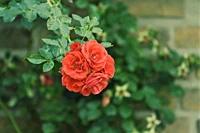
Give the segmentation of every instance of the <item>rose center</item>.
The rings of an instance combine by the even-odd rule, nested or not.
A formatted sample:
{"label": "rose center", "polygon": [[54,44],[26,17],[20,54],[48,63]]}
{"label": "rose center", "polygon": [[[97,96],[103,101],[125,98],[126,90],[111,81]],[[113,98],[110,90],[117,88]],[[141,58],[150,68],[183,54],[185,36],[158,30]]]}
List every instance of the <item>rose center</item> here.
{"label": "rose center", "polygon": [[96,54],[92,54],[92,59],[96,59]]}
{"label": "rose center", "polygon": [[73,63],[73,67],[76,68],[77,68],[78,64],[78,61],[76,61]]}
{"label": "rose center", "polygon": [[92,54],[91,57],[93,60],[97,60],[99,56],[98,54]]}

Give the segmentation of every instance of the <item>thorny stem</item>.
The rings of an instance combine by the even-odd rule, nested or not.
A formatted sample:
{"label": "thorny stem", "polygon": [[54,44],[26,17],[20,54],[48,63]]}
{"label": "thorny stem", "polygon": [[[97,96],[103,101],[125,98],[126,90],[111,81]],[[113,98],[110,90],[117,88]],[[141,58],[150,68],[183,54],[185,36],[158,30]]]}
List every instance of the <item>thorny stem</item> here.
{"label": "thorny stem", "polygon": [[12,114],[11,113],[2,101],[0,98],[0,106],[4,111],[7,115],[11,122],[16,132],[17,133],[22,133],[15,120]]}

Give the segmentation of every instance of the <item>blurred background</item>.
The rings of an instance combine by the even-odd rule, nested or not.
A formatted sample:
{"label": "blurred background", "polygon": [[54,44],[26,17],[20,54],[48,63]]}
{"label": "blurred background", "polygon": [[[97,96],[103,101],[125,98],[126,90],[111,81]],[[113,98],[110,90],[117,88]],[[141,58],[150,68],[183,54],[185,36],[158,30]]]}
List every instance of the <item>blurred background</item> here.
{"label": "blurred background", "polygon": [[[24,59],[30,54],[38,52],[38,50],[42,45],[41,38],[45,38],[49,33],[43,20],[39,20],[36,22],[31,30],[25,29],[21,24],[20,18],[16,18],[14,22],[10,23],[5,23],[1,17],[0,20],[0,56],[1,60],[0,65],[1,72],[0,79],[0,95],[5,103],[12,111],[21,128],[27,132],[27,120],[34,130],[28,132],[35,133],[39,132],[37,128],[44,130],[44,127],[53,127],[50,122],[54,123],[59,122],[64,125],[63,118],[59,118],[59,116],[53,113],[52,108],[56,106],[48,104],[44,102],[47,99],[60,98],[59,94],[66,95],[72,99],[80,99],[80,97],[72,94],[65,94],[68,93],[60,84],[60,78],[58,73],[43,74],[39,68],[33,65],[31,65]],[[186,56],[190,54],[195,54],[200,57],[200,0],[116,0],[109,4],[113,12],[106,10],[104,14],[102,13],[99,18],[101,19],[100,26],[108,29],[107,33],[117,32],[117,28],[121,25],[123,27],[130,25],[130,32],[135,41],[136,36],[140,36],[140,34],[144,33],[149,29],[153,29],[158,32],[157,39],[162,48],[166,46],[172,48],[180,54]],[[170,102],[167,106],[176,113],[176,120],[171,125],[167,125],[162,133],[200,133],[200,70],[195,70],[188,75],[187,80],[183,79],[175,79],[174,82],[182,87],[184,91],[184,96],[177,98],[166,95],[170,100]],[[87,15],[88,13],[92,16],[99,15],[94,13],[92,6],[90,6],[89,11],[86,11],[87,6],[83,6],[81,2],[75,4],[70,4],[63,0],[63,2],[66,7],[70,7],[71,12],[77,12],[77,14]],[[15,133],[7,117],[0,107],[0,133]],[[124,55],[117,55],[111,50],[115,48],[118,53],[121,52],[118,48],[127,43],[127,41],[116,34],[116,36],[113,35],[109,41],[116,43],[116,47],[110,48],[108,51],[113,55],[116,61],[120,57],[124,58]],[[130,14],[124,17],[129,17],[129,15],[133,15],[132,20],[124,20],[126,24],[123,25],[123,15],[125,9]],[[113,88],[119,79],[117,76],[121,77],[124,73],[121,75],[116,74],[116,76],[109,87]],[[121,9],[122,17],[116,18],[112,18],[118,10],[119,13]],[[62,107],[60,104],[64,104],[69,107],[68,102],[62,101],[61,103],[53,101],[56,105]],[[109,29],[109,24],[115,23],[112,21],[119,21],[113,29]],[[40,94],[44,94],[45,98],[40,95],[36,98],[36,92],[31,88],[38,89]],[[0,6],[10,2],[5,0],[0,0]],[[126,79],[120,79],[119,85],[125,84]],[[58,131],[67,131],[67,127],[63,126]],[[137,75],[136,68],[133,70],[127,70],[127,74],[130,71]],[[61,108],[55,111],[58,115],[64,109]],[[92,3],[99,6],[100,1],[95,1],[93,0]],[[69,133],[75,133],[77,124]],[[50,117],[44,114],[51,110]],[[45,121],[49,122],[45,126],[41,126]],[[23,112],[27,112],[26,118],[23,117]],[[117,2],[122,2],[124,7],[120,6]],[[74,119],[67,115],[66,119]],[[149,47],[142,44],[142,48]],[[119,59],[116,63],[120,64],[121,60]],[[138,81],[136,86],[140,86],[139,81]],[[64,117],[67,114],[63,114],[60,116]],[[76,6],[80,9],[78,10],[74,7]],[[47,89],[51,93],[46,93]],[[122,33],[126,34],[125,29]],[[142,79],[137,79],[142,81],[142,87],[143,83]],[[70,120],[69,120],[65,123],[70,123]],[[108,18],[104,17],[109,14]],[[110,38],[108,34],[106,38]],[[129,50],[128,54],[132,54]],[[51,75],[55,75],[54,79]],[[97,97],[101,100],[101,96]],[[125,55],[126,50],[123,51]],[[160,61],[165,60],[161,58]],[[68,109],[69,112],[73,110]]]}

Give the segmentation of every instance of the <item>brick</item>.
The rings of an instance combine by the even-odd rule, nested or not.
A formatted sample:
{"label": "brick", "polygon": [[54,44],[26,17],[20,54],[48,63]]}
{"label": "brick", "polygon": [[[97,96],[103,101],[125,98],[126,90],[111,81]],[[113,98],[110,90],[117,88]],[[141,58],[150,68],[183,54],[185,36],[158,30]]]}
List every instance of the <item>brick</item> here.
{"label": "brick", "polygon": [[175,47],[180,48],[200,48],[200,27],[179,27],[181,28],[177,28],[175,31]]}
{"label": "brick", "polygon": [[163,17],[183,17],[184,15],[184,1],[182,0],[120,0],[126,3],[129,8],[130,13],[134,14],[133,15],[145,17],[152,17],[156,16]]}
{"label": "brick", "polygon": [[2,26],[4,27],[0,27],[0,38],[1,42],[0,44],[0,48],[9,49],[26,49],[31,46],[30,33],[29,31],[22,28],[14,27],[13,25],[12,27],[6,26]]}
{"label": "brick", "polygon": [[200,90],[198,89],[192,89],[190,90],[186,90],[185,95],[182,100],[183,108],[183,109],[187,110],[196,111],[200,111]]}
{"label": "brick", "polygon": [[171,125],[168,125],[164,131],[164,132],[161,133],[189,133],[189,123],[190,125],[188,118],[177,118],[175,122]]}

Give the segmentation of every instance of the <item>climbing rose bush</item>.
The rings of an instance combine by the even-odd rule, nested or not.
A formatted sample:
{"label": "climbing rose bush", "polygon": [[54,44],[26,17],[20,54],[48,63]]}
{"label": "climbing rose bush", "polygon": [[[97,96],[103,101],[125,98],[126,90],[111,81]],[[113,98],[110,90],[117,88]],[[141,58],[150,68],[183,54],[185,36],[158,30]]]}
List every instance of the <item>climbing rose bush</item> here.
{"label": "climbing rose bush", "polygon": [[76,42],[70,45],[70,52],[67,52],[62,60],[62,66],[61,70],[62,78],[62,85],[66,87],[69,91],[78,92],[85,96],[89,96],[91,93],[95,95],[98,94],[104,90],[108,84],[108,80],[114,76],[115,69],[114,64],[114,59],[109,55],[104,47],[99,43],[95,40],[92,40],[85,42],[83,46],[78,42]]}

